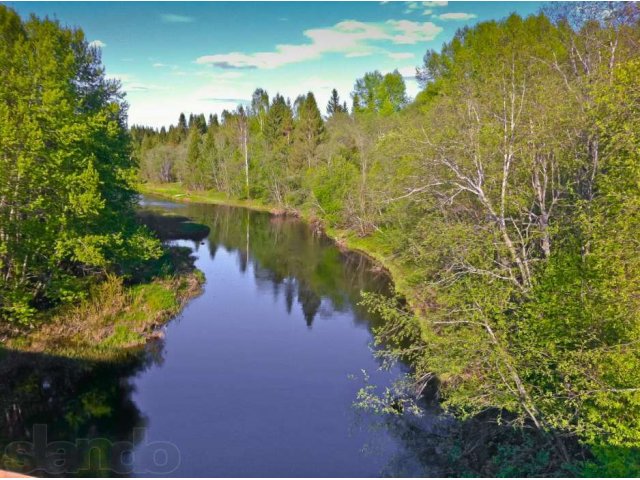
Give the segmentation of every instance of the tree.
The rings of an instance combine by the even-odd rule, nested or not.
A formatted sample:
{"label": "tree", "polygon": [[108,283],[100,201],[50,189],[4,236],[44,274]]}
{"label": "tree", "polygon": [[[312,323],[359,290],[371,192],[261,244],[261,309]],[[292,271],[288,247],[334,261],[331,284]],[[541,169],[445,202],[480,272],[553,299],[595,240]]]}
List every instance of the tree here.
{"label": "tree", "polygon": [[324,129],[324,123],[316,102],[315,97],[311,91],[305,96],[299,97],[299,101],[296,102],[297,106],[297,114],[295,130],[294,151],[293,156],[300,159],[307,164],[307,168],[311,168],[317,147],[323,139]]}
{"label": "tree", "polygon": [[407,105],[406,88],[404,80],[399,72],[396,70],[383,76],[379,71],[369,72],[356,81],[352,95],[354,102],[354,111],[358,112],[379,113],[386,116],[399,111]]}
{"label": "tree", "polygon": [[257,119],[260,134],[264,133],[264,130],[267,113],[269,109],[269,96],[267,92],[261,88],[257,88],[254,92],[252,96],[251,109],[251,115]]}
{"label": "tree", "polygon": [[181,135],[186,133],[188,129],[187,121],[184,113],[180,113],[177,128]]}
{"label": "tree", "polygon": [[341,113],[346,113],[346,105],[341,105],[339,96],[337,91],[334,87],[332,90],[331,96],[328,102],[326,110],[328,116],[330,117],[336,114]]}
{"label": "tree", "polygon": [[243,153],[245,170],[246,191],[247,199],[250,195],[249,172],[249,161],[248,146],[249,138],[248,119],[243,106],[239,106],[237,110],[237,121],[239,141]]}
{"label": "tree", "polygon": [[399,111],[407,105],[406,86],[403,77],[396,69],[394,72],[386,74],[383,79],[376,96],[377,107],[380,114],[386,116]]}
{"label": "tree", "polygon": [[268,112],[265,123],[265,137],[274,150],[281,150],[290,144],[294,125],[293,118],[293,113],[290,104],[280,94],[276,94],[272,101],[271,106]]}
{"label": "tree", "polygon": [[202,139],[198,125],[194,122],[189,131],[189,135],[187,139],[187,149],[183,179],[184,183],[190,188],[196,190],[202,190],[206,188],[206,167],[202,152]]}
{"label": "tree", "polygon": [[361,78],[356,81],[352,95],[354,102],[354,110],[365,112],[375,112],[379,109],[378,101],[378,97],[383,79],[382,74],[376,70],[377,71],[367,73]]}
{"label": "tree", "polygon": [[214,129],[219,127],[219,123],[218,116],[217,114],[210,114],[209,117],[208,123],[207,125],[209,129]]}
{"label": "tree", "polygon": [[106,79],[98,48],[90,47],[82,31],[63,27],[56,21],[32,17],[23,23],[14,11],[0,5],[0,190],[0,316],[13,321],[29,321],[37,308],[60,302],[77,300],[84,289],[80,287],[92,273],[117,270],[126,271],[136,261],[160,254],[158,245],[134,221],[135,191],[132,184],[137,166],[131,151],[126,123],[126,106],[118,82]]}

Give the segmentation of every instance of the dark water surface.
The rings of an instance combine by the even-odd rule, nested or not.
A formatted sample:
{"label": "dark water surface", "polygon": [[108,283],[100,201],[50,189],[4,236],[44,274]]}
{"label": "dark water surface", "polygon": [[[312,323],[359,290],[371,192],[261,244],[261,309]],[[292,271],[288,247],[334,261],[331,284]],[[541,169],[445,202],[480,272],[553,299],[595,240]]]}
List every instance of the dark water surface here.
{"label": "dark water surface", "polygon": [[[357,305],[361,291],[388,292],[388,280],[365,256],[340,252],[328,239],[315,237],[307,226],[299,221],[241,209],[204,205],[182,205],[145,199],[143,205],[172,211],[209,226],[212,231],[203,242],[181,241],[175,243],[193,248],[197,267],[207,275],[203,294],[190,302],[181,314],[166,326],[165,339],[149,346],[144,358],[121,365],[92,365],[39,355],[6,353],[0,363],[3,377],[0,392],[0,442],[27,441],[22,450],[12,443],[3,459],[7,469],[18,459],[39,466],[44,462],[52,475],[54,448],[37,453],[43,432],[33,425],[46,425],[47,439],[75,442],[69,449],[80,449],[77,439],[107,439],[91,445],[109,456],[109,466],[124,475],[217,476],[372,476],[420,473],[400,437],[379,426],[381,419],[355,410],[352,405],[363,382],[363,369],[371,376],[370,382],[384,387],[400,375],[400,370],[381,371],[370,349],[371,329],[378,321]],[[62,456],[60,471],[73,472],[74,466]],[[123,453],[127,441],[135,444],[133,455]],[[93,465],[90,475],[103,468]]]}

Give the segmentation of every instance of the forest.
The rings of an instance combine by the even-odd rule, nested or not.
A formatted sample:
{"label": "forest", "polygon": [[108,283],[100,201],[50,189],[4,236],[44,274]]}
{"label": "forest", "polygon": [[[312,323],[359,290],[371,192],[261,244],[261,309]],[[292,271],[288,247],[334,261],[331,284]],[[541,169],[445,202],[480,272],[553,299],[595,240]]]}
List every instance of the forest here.
{"label": "forest", "polygon": [[[443,409],[465,423],[489,417],[487,424],[509,439],[476,475],[533,475],[640,476],[640,9],[636,3],[554,3],[526,19],[517,15],[460,29],[439,51],[428,50],[415,74],[422,90],[410,99],[401,73],[373,71],[356,80],[348,100],[334,90],[327,106],[319,105],[312,91],[291,99],[257,88],[248,103],[220,115],[186,112],[169,129],[127,124],[127,106],[121,84],[106,77],[99,48],[90,45],[82,31],[33,16],[26,20],[0,4],[0,354],[10,336],[40,330],[42,339],[66,326],[74,333],[92,316],[103,333],[73,340],[86,349],[141,343],[144,330],[135,305],[154,302],[172,315],[203,279],[181,282],[175,256],[135,217],[139,191],[172,192],[277,209],[280,214],[299,215],[343,245],[367,252],[392,272],[396,296],[366,294],[361,305],[385,319],[375,330],[384,360],[401,360],[412,366],[411,381],[383,399],[362,391],[359,400],[392,415],[411,410],[421,393],[434,390]],[[473,442],[461,443],[459,462],[475,458]],[[119,319],[135,330],[113,330],[112,321]]]}
{"label": "forest", "polygon": [[178,309],[178,305],[197,290],[197,274],[191,271],[186,278],[189,262],[184,252],[166,249],[155,235],[137,220],[135,214],[138,198],[136,187],[137,161],[132,155],[130,135],[127,126],[127,106],[119,82],[106,77],[99,48],[90,45],[81,29],[63,27],[56,21],[32,16],[25,21],[13,10],[0,4],[0,337],[0,355],[4,347],[40,343],[80,358],[96,355],[107,358],[107,349],[143,343],[155,315],[141,316],[153,300],[157,305],[156,314],[167,316]]}
{"label": "forest", "polygon": [[257,88],[250,103],[218,115],[183,114],[171,128],[130,127],[143,188],[160,191],[190,192],[221,199],[241,199],[304,215],[341,241],[375,255],[392,271],[399,296],[393,300],[369,294],[364,303],[387,320],[376,333],[388,356],[408,360],[414,368],[412,393],[435,385],[444,408],[465,420],[493,412],[495,421],[523,433],[528,438],[506,456],[521,459],[516,474],[638,475],[640,462],[640,282],[640,223],[640,16],[635,3],[556,3],[525,19],[517,15],[461,29],[440,51],[428,50],[416,74],[422,91],[409,100],[401,74],[373,71],[356,80],[348,104],[334,91],[325,110],[310,91],[292,101]]}

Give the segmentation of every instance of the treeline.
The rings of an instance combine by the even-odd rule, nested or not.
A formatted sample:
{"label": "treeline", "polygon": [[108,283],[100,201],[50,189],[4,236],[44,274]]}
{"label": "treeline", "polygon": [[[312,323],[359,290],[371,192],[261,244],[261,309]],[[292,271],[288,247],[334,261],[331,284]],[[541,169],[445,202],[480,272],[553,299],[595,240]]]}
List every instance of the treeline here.
{"label": "treeline", "polygon": [[401,75],[369,73],[355,83],[351,113],[335,95],[324,120],[311,92],[290,103],[279,95],[270,100],[265,91],[255,91],[251,104],[207,121],[197,116],[166,131],[132,128],[144,181],[181,182],[187,189],[212,189],[234,197],[251,198],[310,211],[330,225],[354,233],[367,248],[383,253],[400,274],[395,280],[418,315],[402,313],[395,302],[371,296],[368,302],[388,320],[378,337],[394,347],[392,353],[412,361],[418,391],[437,378],[444,406],[466,418],[492,409],[503,422],[534,434],[537,440],[497,452],[482,474],[501,475],[500,458],[517,459],[519,470],[507,470],[506,474],[548,475],[574,467],[592,475],[639,475],[640,433],[640,30],[638,6],[633,3],[575,3],[555,5],[545,12],[524,19],[516,15],[461,30],[438,52],[429,50],[417,75],[424,89],[408,104]]}
{"label": "treeline", "polygon": [[131,155],[131,145],[126,123],[126,104],[117,82],[106,79],[98,49],[90,46],[81,30],[63,27],[56,21],[32,17],[24,21],[12,10],[0,4],[0,329],[31,323],[38,311],[67,302],[74,303],[86,296],[89,283],[109,272],[126,273],[142,260],[160,255],[160,244],[135,222],[133,209],[137,198],[133,183],[137,165]]}
{"label": "treeline", "polygon": [[288,207],[312,204],[330,218],[348,217],[348,223],[361,222],[366,216],[363,211],[370,188],[366,180],[370,170],[369,157],[379,131],[394,123],[393,117],[407,105],[406,87],[402,76],[397,71],[383,75],[378,72],[369,73],[357,81],[352,102],[352,116],[348,112],[347,105],[334,90],[326,108],[325,120],[312,91],[300,96],[293,102],[277,93],[272,99],[264,89],[256,89],[249,106],[239,106],[234,112],[224,111],[221,116],[190,115],[188,119],[182,113],[177,124],[158,130],[134,126],[131,131],[140,164],[140,176],[143,181],[164,183],[179,181],[187,188],[195,190],[213,189],[235,198],[249,198]]}

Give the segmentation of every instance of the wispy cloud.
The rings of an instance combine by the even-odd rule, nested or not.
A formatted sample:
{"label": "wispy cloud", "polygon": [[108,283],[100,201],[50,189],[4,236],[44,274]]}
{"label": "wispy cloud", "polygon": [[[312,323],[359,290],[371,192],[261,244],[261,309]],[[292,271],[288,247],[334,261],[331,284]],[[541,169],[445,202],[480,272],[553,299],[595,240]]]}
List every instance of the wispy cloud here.
{"label": "wispy cloud", "polygon": [[102,41],[97,39],[97,40],[90,41],[88,45],[91,47],[101,48],[105,48],[107,45],[106,43]]}
{"label": "wispy cloud", "polygon": [[225,98],[213,97],[209,97],[207,98],[201,98],[202,101],[215,102],[221,103],[240,104],[247,104],[251,103],[251,101],[247,99],[239,98]]}
{"label": "wispy cloud", "polygon": [[406,52],[391,52],[389,53],[388,54],[389,58],[391,58],[397,60],[413,58],[415,55],[414,53]]}
{"label": "wispy cloud", "polygon": [[128,92],[137,91],[139,92],[153,90],[163,90],[167,87],[159,85],[141,82],[133,75],[125,73],[113,73],[105,75],[107,78],[120,81],[124,90]]}
{"label": "wispy cloud", "polygon": [[345,20],[331,27],[305,30],[304,34],[311,42],[302,44],[284,44],[276,45],[275,50],[251,53],[235,52],[202,56],[195,61],[200,64],[208,64],[225,69],[273,69],[284,65],[316,59],[327,53],[341,53],[348,57],[366,56],[380,50],[379,43],[384,42],[401,45],[410,45],[433,40],[443,29],[431,22],[415,22],[407,20],[389,20],[383,23],[363,22],[352,20]]}
{"label": "wispy cloud", "polygon": [[160,17],[164,23],[190,23],[194,22],[194,18],[189,16],[174,14],[161,14]]}
{"label": "wispy cloud", "polygon": [[442,20],[451,20],[462,21],[477,18],[476,14],[469,13],[455,12],[451,12],[447,13],[441,14],[436,17]]}
{"label": "wispy cloud", "polygon": [[433,13],[433,8],[442,7],[447,6],[448,2],[446,1],[426,1],[422,2],[410,1],[405,3],[405,7],[404,14],[411,14],[420,11],[422,15],[429,15]]}
{"label": "wispy cloud", "polygon": [[421,2],[405,2],[406,6],[404,12],[405,14],[409,14],[421,8]]}

